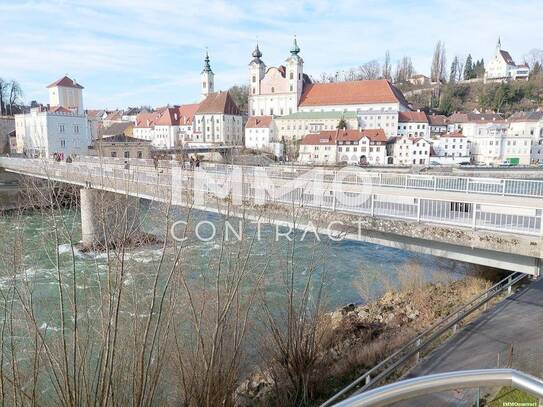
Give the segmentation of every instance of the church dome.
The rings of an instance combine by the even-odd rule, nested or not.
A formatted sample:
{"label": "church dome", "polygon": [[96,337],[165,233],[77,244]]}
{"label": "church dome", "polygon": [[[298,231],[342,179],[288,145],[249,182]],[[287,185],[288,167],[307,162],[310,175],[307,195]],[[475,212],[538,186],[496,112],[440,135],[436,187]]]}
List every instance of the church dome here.
{"label": "church dome", "polygon": [[257,42],[255,49],[252,54],[252,56],[256,59],[258,59],[262,57],[262,54],[259,48],[258,44]]}
{"label": "church dome", "polygon": [[294,36],[294,39],[293,44],[290,50],[290,52],[293,56],[298,54],[300,51],[300,49],[297,43],[296,36]]}

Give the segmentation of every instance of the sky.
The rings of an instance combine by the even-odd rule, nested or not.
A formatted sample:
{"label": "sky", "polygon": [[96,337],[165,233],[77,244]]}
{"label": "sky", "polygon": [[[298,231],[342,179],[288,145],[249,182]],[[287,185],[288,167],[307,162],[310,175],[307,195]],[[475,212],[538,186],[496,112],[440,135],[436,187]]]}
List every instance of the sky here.
{"label": "sky", "polygon": [[455,55],[489,59],[494,50],[499,36],[503,46],[519,64],[531,49],[543,47],[543,32],[539,15],[541,0],[514,2],[498,0],[437,0],[433,1],[341,0],[252,0],[248,1],[198,0],[0,0],[0,78],[17,80],[23,88],[25,103],[34,100],[47,104],[47,85],[67,74],[85,87],[84,104],[86,108],[118,108],[143,105],[159,106],[199,101],[200,74],[207,46],[215,79],[215,90],[225,90],[235,84],[248,82],[247,68],[257,39],[267,66],[278,66],[287,58],[293,37],[297,36],[306,73],[317,77],[323,72],[332,72],[358,66],[373,59],[382,61],[388,48],[393,62],[405,55],[412,57],[417,72],[428,75],[434,46],[437,40],[444,40],[449,63]]}

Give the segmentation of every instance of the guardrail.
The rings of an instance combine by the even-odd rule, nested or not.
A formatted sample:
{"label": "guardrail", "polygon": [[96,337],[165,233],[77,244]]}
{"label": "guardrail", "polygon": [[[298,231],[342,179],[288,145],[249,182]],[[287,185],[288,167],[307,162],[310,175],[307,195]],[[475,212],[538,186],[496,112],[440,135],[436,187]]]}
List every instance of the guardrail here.
{"label": "guardrail", "polygon": [[[346,168],[339,171],[334,170],[299,168],[294,166],[285,165],[268,167],[238,166],[242,168],[245,173],[251,173],[255,168],[264,169],[270,177],[291,179],[309,171],[320,172],[326,177],[337,180],[337,173],[340,172],[346,177],[363,173],[365,178],[369,178],[374,186],[414,189],[501,195],[510,196],[543,197],[543,181],[537,180],[527,180],[499,178],[466,177],[431,175],[368,172],[361,169],[354,169]],[[123,165],[126,159],[118,158],[88,157],[78,157],[78,161],[93,163],[102,162]],[[226,174],[230,172],[234,166],[226,164],[214,163],[203,163],[204,168]],[[153,160],[143,159],[128,159],[131,165],[154,166]],[[171,168],[181,165],[176,161],[160,160],[158,165],[162,168]]]}
{"label": "guardrail", "polygon": [[427,349],[439,338],[451,329],[455,334],[459,323],[478,309],[484,306],[493,298],[507,289],[507,295],[511,294],[512,287],[527,277],[527,275],[522,273],[514,273],[503,279],[478,296],[467,303],[457,308],[448,315],[431,326],[424,331],[413,338],[398,350],[362,375],[322,404],[320,407],[326,407],[351,393],[359,394],[373,387],[377,384],[382,382],[407,364],[414,358],[417,363],[421,356],[421,352]]}
{"label": "guardrail", "polygon": [[406,380],[387,385],[350,398],[334,406],[339,407],[359,407],[382,406],[423,395],[458,389],[507,386],[524,391],[539,397],[543,399],[543,381],[525,373],[512,369],[480,369],[474,370],[458,371],[434,374]]}
{"label": "guardrail", "polygon": [[[401,195],[373,194],[366,184],[349,181],[348,177],[344,177],[342,182],[329,178],[320,185],[305,189],[303,186],[288,185],[289,178],[270,177],[274,181],[266,195],[266,203],[297,204],[318,209],[350,214],[361,214],[373,217],[385,217],[456,226],[473,229],[479,229],[539,236],[543,234],[543,209],[539,208],[497,204],[488,204],[467,199],[451,200],[418,197],[407,189]],[[167,167],[162,168],[157,171],[152,168],[132,166],[128,170],[121,166],[106,164],[102,165],[78,162],[69,164],[38,160],[7,158],[0,158],[0,165],[30,174],[46,176],[54,175],[57,180],[87,185],[99,186],[104,182],[104,177],[119,181],[133,181],[145,185],[155,185],[160,177],[161,186],[167,188],[172,186],[172,169]],[[241,186],[241,202],[255,201],[257,190],[262,183],[258,173],[253,169],[253,176],[249,175],[245,177]],[[184,186],[194,192],[203,192],[204,196],[217,194],[213,187],[228,179],[228,174],[219,171],[204,184],[205,191],[197,190],[195,183],[186,182]],[[196,172],[178,168],[180,174],[190,181]]]}

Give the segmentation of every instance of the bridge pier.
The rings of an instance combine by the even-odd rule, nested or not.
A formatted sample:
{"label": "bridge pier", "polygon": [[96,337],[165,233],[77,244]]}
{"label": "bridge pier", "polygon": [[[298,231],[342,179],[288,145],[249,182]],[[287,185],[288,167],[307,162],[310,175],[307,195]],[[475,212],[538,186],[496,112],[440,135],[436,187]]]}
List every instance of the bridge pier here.
{"label": "bridge pier", "polygon": [[115,246],[125,241],[135,240],[140,235],[141,231],[139,213],[139,198],[122,194],[87,188],[80,189],[80,200],[82,239],[84,247],[91,248],[97,246]]}

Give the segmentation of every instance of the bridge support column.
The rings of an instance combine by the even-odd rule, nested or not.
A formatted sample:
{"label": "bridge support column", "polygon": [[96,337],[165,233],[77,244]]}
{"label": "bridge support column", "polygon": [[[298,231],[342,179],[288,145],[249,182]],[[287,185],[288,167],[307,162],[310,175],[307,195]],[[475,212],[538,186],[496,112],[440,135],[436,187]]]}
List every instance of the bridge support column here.
{"label": "bridge support column", "polygon": [[102,246],[106,245],[111,246],[115,246],[122,242],[136,240],[139,236],[141,232],[139,213],[139,198],[126,195],[93,189],[85,188],[80,190],[81,225],[82,229],[82,241],[84,247],[92,248],[96,245]]}

